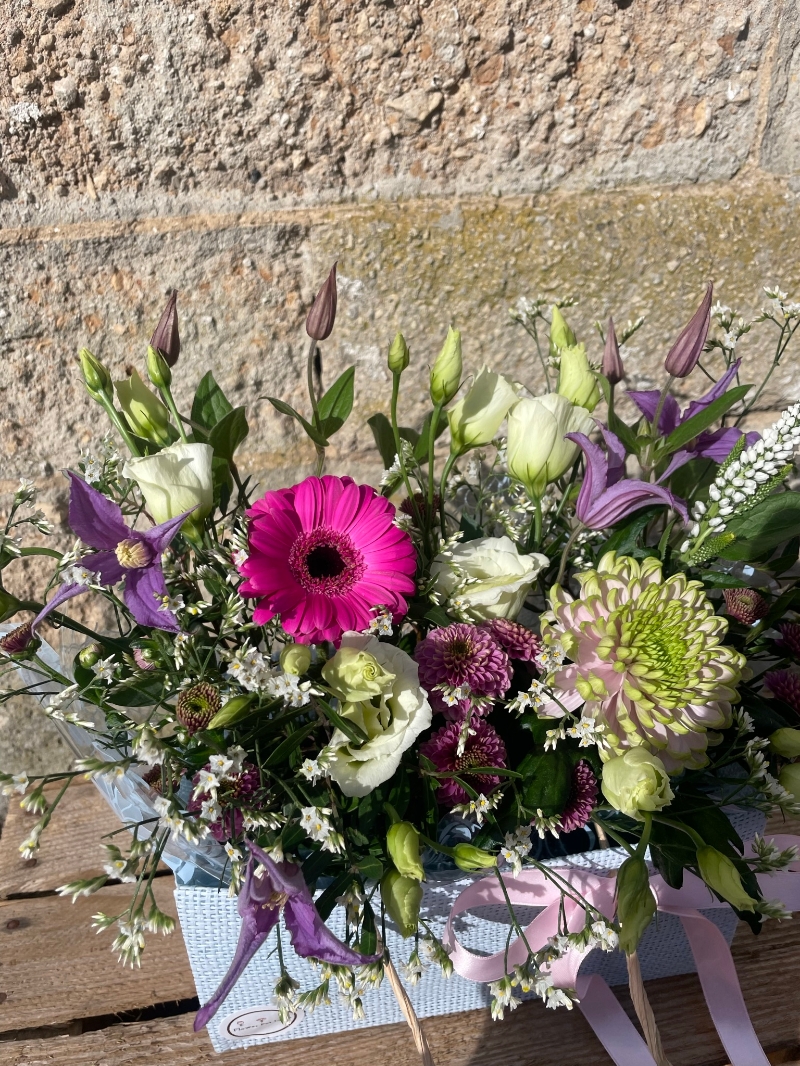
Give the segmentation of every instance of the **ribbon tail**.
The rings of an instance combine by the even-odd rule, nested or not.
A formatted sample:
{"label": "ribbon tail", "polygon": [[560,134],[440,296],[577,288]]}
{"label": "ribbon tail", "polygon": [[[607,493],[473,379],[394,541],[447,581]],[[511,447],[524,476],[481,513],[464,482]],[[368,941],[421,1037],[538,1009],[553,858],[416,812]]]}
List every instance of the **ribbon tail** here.
{"label": "ribbon tail", "polygon": [[579,975],[576,985],[576,990],[579,997],[579,1007],[586,1020],[616,1066],[657,1066],[644,1041],[623,1009],[614,993],[602,977],[595,975]]}

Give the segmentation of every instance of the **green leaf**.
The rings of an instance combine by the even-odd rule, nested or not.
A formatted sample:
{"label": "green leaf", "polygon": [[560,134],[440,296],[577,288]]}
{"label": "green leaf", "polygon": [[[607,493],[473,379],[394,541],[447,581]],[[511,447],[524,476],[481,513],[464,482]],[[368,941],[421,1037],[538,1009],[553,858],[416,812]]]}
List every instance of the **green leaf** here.
{"label": "green leaf", "polygon": [[270,397],[266,397],[273,406],[281,413],[293,418],[298,421],[311,440],[316,444],[322,447],[327,447],[328,443],[327,439],[320,433],[301,415],[286,402],[277,398]]}
{"label": "green leaf", "polygon": [[[365,901],[358,948],[361,953],[367,955],[374,955],[377,950],[377,934],[373,909],[369,903]],[[363,873],[359,865],[359,869],[364,876],[372,880],[379,880],[383,869],[378,860],[374,860],[381,869],[381,874],[376,875]]]}
{"label": "green leaf", "polygon": [[452,620],[445,610],[440,606],[434,605],[424,615],[425,620],[429,621],[435,626],[439,628],[445,627],[451,624]]}
{"label": "green leaf", "polygon": [[714,571],[704,571],[701,575],[701,579],[706,587],[724,589],[739,588],[746,587],[742,578]]}
{"label": "green leaf", "polygon": [[320,850],[314,852],[307,858],[303,862],[302,867],[304,879],[311,888],[320,876],[324,876],[334,861],[334,856],[329,852]]}
{"label": "green leaf", "polygon": [[727,531],[736,535],[736,540],[721,550],[720,555],[727,559],[748,561],[762,558],[781,544],[797,535],[800,530],[800,493],[788,491],[768,497],[746,515],[728,522]]}
{"label": "green leaf", "polygon": [[384,868],[382,862],[375,856],[369,855],[357,863],[357,868],[363,877],[367,880],[378,881],[382,877]]}
{"label": "green leaf", "polygon": [[210,371],[202,378],[197,388],[194,398],[191,413],[191,420],[208,430],[212,429],[221,419],[233,409]]}
{"label": "green leaf", "polygon": [[352,743],[360,745],[369,740],[368,736],[357,724],[342,716],[336,711],[325,701],[320,699],[319,703],[325,715],[334,727],[340,730],[348,739]]}
{"label": "green leaf", "polygon": [[484,532],[479,525],[470,518],[466,513],[462,513],[459,527],[460,531],[464,534],[460,543],[463,543],[484,537]]}
{"label": "green leaf", "polygon": [[354,876],[351,872],[347,871],[335,878],[316,901],[316,908],[323,921],[327,920],[336,905],[336,901],[354,881]]}
{"label": "green leaf", "polygon": [[420,438],[420,432],[410,427],[400,427],[399,429],[399,434],[401,438],[409,442],[413,448],[415,448]]}
{"label": "green leaf", "polygon": [[[414,455],[418,462],[426,461],[428,457],[428,440],[433,412],[429,412],[425,419],[421,430],[419,439],[414,449]],[[448,426],[448,421],[444,412],[440,412],[439,421],[435,434],[436,440]]]}
{"label": "green leaf", "polygon": [[752,386],[748,385],[741,385],[728,390],[725,394],[714,401],[707,407],[680,425],[668,436],[660,453],[660,457],[670,454],[687,444],[698,436],[703,431],[713,425],[732,407],[745,396]]}
{"label": "green leaf", "polygon": [[318,408],[323,433],[328,437],[337,431],[346,421],[352,410],[353,405],[355,366],[346,369],[326,392],[319,401]]}
{"label": "green leaf", "polygon": [[384,413],[377,412],[366,421],[370,427],[385,469],[389,469],[393,464],[396,453],[396,448],[391,423]]}
{"label": "green leaf", "polygon": [[276,749],[266,759],[265,766],[269,767],[277,765],[288,758],[292,753],[299,749],[301,743],[318,725],[317,721],[312,721],[294,732],[280,743]]}
{"label": "green leaf", "polygon": [[563,811],[569,799],[572,779],[572,760],[566,751],[559,748],[550,752],[529,753],[518,766],[518,772],[528,782],[524,789],[522,799],[526,808],[531,812],[541,809],[545,816],[556,815]]}
{"label": "green leaf", "polygon": [[228,461],[232,460],[236,450],[248,435],[249,429],[246,417],[246,407],[239,407],[228,412],[210,431],[208,442],[213,448],[215,455]]}
{"label": "green leaf", "polygon": [[650,521],[661,512],[662,507],[650,507],[636,513],[623,525],[610,536],[603,547],[603,553],[614,550],[621,554],[630,554],[636,548],[641,537]]}

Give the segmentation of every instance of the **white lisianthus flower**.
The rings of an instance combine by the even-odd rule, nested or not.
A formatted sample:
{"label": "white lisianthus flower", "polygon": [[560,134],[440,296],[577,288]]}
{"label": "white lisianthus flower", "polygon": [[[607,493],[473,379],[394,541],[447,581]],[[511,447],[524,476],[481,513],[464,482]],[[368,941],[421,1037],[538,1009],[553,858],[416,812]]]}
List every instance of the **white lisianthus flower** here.
{"label": "white lisianthus flower", "polygon": [[[346,796],[364,796],[391,777],[399,766],[402,755],[431,724],[432,712],[424,691],[419,684],[417,664],[402,650],[364,634],[348,632],[343,635],[340,650],[328,665],[333,666],[343,651],[352,660],[353,650],[366,653],[361,663],[377,662],[379,670],[369,670],[369,684],[380,683],[380,691],[367,700],[352,702],[342,701],[340,714],[363,730],[369,739],[359,746],[351,742],[340,730],[336,730],[328,746],[335,756],[328,771]],[[347,679],[354,683],[354,694],[364,695],[364,679],[353,676]],[[344,671],[338,678],[342,689],[346,688]]]}
{"label": "white lisianthus flower", "polygon": [[637,820],[643,820],[641,811],[657,811],[668,805],[674,797],[670,785],[669,776],[662,760],[642,747],[628,749],[623,755],[612,758],[604,764],[602,776],[602,791],[609,803],[622,813]]}
{"label": "white lisianthus flower", "polygon": [[595,426],[588,410],[575,406],[566,398],[554,392],[532,399],[522,399],[514,405],[508,415],[507,461],[510,475],[522,484],[533,497],[541,497],[547,485],[567,472],[578,456],[578,445],[564,438],[567,433],[589,433]]}
{"label": "white lisianthus flower", "polygon": [[538,553],[520,555],[514,542],[507,536],[482,538],[459,544],[434,559],[431,566],[431,574],[435,579],[435,591],[458,608],[459,613],[477,622],[495,618],[516,619],[537,576],[549,561],[546,556]]}
{"label": "white lisianthus flower", "polygon": [[509,410],[518,398],[511,384],[502,376],[483,367],[469,391],[448,413],[451,436],[451,449],[454,454],[461,454],[471,448],[487,445],[493,440]]}
{"label": "white lisianthus flower", "polygon": [[123,475],[137,483],[145,499],[148,510],[157,525],[195,508],[190,518],[193,525],[210,513],[213,505],[212,467],[213,449],[210,445],[201,443],[176,443],[153,455],[128,460],[123,469]]}

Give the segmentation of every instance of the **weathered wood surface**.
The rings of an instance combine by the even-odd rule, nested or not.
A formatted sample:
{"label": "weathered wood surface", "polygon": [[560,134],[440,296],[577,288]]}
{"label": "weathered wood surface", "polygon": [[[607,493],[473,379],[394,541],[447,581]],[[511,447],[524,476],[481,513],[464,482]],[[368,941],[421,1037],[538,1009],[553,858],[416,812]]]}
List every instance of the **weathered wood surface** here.
{"label": "weathered wood surface", "polygon": [[[157,1006],[162,1010],[196,995],[181,937],[150,938],[140,971],[123,970],[109,949],[114,933],[94,934],[90,916],[99,910],[115,913],[123,907],[131,886],[109,886],[74,905],[52,893],[63,882],[96,874],[103,866],[99,838],[116,827],[115,818],[93,786],[81,783],[72,787],[56,814],[35,867],[19,862],[17,850],[30,818],[13,806],[0,845],[0,948],[0,1066],[150,1066],[157,1061],[179,1066],[375,1066],[391,1056],[394,1066],[419,1066],[407,1027],[399,1025],[215,1054],[206,1036],[192,1032],[192,1013],[117,1024],[114,1015]],[[450,1015],[423,1021],[438,1066],[609,1066],[610,1061],[578,1011],[546,1011],[540,1003],[526,1003],[501,1023],[492,1023],[486,1011]],[[772,1063],[800,1063],[800,922],[769,923],[757,938],[743,925],[737,932],[733,951],[751,1017]],[[673,1066],[723,1066],[726,1058],[706,1012],[697,977],[688,975],[649,983],[648,992]],[[155,884],[160,906],[174,915],[171,878],[159,878]],[[800,824],[771,823],[771,832],[797,832]],[[48,1028],[76,1035],[44,1035]],[[619,989],[626,1010],[633,1015],[626,995]]]}

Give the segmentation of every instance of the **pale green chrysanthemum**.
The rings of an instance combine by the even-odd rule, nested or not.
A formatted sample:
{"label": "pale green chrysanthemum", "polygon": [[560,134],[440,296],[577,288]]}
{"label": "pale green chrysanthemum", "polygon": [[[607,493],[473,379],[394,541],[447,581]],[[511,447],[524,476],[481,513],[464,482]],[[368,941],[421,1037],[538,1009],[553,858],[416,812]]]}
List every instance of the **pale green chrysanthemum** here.
{"label": "pale green chrysanthemum", "polygon": [[731,720],[731,703],[738,700],[737,688],[745,662],[744,656],[721,643],[727,630],[727,620],[716,616],[700,582],[688,580],[682,572],[664,580],[659,560],[651,558],[641,561],[609,551],[600,561],[597,568],[578,575],[582,594],[576,601],[557,585],[550,592],[551,610],[542,616],[542,635],[546,646],[560,646],[572,663],[557,665],[548,678],[557,698],[539,712],[560,717],[564,708],[575,709],[585,700],[582,716],[593,718],[601,729],[600,754],[605,760],[627,748],[642,746],[661,757],[670,772],[706,765],[707,731],[728,727]]}

